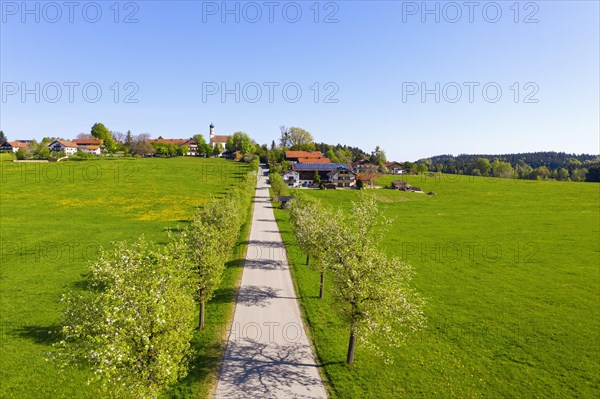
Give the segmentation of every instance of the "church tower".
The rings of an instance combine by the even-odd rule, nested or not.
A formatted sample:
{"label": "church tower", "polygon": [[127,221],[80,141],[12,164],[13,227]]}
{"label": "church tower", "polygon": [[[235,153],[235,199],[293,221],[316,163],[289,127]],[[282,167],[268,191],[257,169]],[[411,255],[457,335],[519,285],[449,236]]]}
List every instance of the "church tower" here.
{"label": "church tower", "polygon": [[211,142],[214,137],[214,125],[211,121],[210,127],[209,125],[210,130],[210,134],[209,135]]}

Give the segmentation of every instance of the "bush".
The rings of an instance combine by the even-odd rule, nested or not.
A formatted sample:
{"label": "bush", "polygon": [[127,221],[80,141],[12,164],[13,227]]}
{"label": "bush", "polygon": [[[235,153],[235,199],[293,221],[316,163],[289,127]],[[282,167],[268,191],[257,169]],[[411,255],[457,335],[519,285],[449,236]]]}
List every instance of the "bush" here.
{"label": "bush", "polygon": [[70,160],[78,161],[82,161],[90,159],[92,156],[92,155],[80,150],[70,157]]}
{"label": "bush", "polygon": [[16,156],[17,160],[25,160],[26,158],[27,153],[26,152],[23,148],[19,148],[17,152],[16,151]]}
{"label": "bush", "polygon": [[251,169],[252,170],[254,171],[258,171],[259,167],[259,159],[255,157],[250,163]]}
{"label": "bush", "polygon": [[276,196],[286,195],[289,191],[287,186],[281,175],[277,173],[270,173],[269,178],[273,194]]}

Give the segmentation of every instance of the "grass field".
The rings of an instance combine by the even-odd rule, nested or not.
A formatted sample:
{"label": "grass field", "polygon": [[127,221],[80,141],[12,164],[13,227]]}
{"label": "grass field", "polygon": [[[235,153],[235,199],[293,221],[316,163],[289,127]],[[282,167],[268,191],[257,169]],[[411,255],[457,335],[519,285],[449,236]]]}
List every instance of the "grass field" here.
{"label": "grass field", "polygon": [[[428,320],[426,329],[410,337],[402,348],[393,353],[394,364],[389,364],[358,347],[355,367],[349,367],[344,364],[349,329],[336,315],[330,294],[323,300],[317,299],[319,280],[317,273],[304,265],[305,259],[295,245],[286,210],[275,211],[285,241],[305,316],[327,379],[331,396],[338,398],[422,398],[445,397],[468,398],[564,398],[568,397],[597,398],[600,394],[600,185],[591,183],[568,183],[476,178],[464,176],[425,177],[410,176],[405,178],[411,184],[435,192],[436,196],[387,190],[373,190],[386,214],[396,219],[392,229],[380,245],[385,251],[412,264],[417,272],[413,284],[427,300],[426,313]],[[332,207],[342,206],[347,212],[356,191],[301,190]],[[386,176],[378,184],[388,183],[395,178]]]}
{"label": "grass field", "polygon": [[[55,337],[47,332],[57,329],[60,318],[59,297],[67,289],[80,289],[84,283],[88,260],[93,259],[99,247],[109,245],[110,241],[133,240],[143,234],[150,240],[166,243],[166,229],[186,224],[195,209],[212,196],[221,196],[248,171],[248,166],[223,160],[178,158],[172,159],[107,160],[55,163],[0,163],[0,219],[1,261],[0,278],[1,339],[0,350],[0,398],[98,398],[97,387],[85,385],[89,371],[74,369],[59,375],[53,364],[45,362],[45,353],[49,351]],[[241,273],[239,258],[244,255],[243,236],[248,234],[246,226],[234,257],[227,268],[222,286],[213,302],[207,306],[207,329],[195,337],[194,344],[198,354],[192,374],[165,396],[170,397],[207,397],[214,379],[226,327],[225,321],[232,315],[236,289]]]}

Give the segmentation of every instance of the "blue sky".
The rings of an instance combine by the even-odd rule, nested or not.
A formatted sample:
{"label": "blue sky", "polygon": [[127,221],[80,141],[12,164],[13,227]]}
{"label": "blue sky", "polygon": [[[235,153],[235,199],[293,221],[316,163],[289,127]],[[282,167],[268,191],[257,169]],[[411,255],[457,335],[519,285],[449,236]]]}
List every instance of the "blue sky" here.
{"label": "blue sky", "polygon": [[71,10],[61,2],[20,2],[1,1],[0,79],[2,83],[0,127],[10,139],[56,136],[71,138],[102,121],[110,130],[185,138],[201,132],[207,136],[209,123],[214,121],[218,135],[243,130],[261,144],[278,138],[280,125],[304,127],[320,142],[349,144],[371,152],[377,144],[385,149],[390,160],[412,160],[440,154],[529,152],[550,150],[580,153],[600,153],[599,96],[599,1],[476,2],[470,8],[463,2],[342,1],[336,2],[246,2],[154,1],[120,2],[110,1],[76,2]]}

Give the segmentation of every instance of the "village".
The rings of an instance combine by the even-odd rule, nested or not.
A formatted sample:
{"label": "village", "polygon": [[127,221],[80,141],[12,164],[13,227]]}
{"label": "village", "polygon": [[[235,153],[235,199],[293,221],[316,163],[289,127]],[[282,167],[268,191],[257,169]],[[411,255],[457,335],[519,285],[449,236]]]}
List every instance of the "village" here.
{"label": "village", "polygon": [[[135,152],[131,147],[138,146],[137,155],[148,157],[171,157],[171,156],[224,158],[236,161],[249,161],[256,155],[260,156],[262,162],[269,164],[272,170],[281,176],[288,188],[351,189],[376,188],[375,179],[382,174],[401,175],[409,174],[403,164],[399,162],[385,160],[378,163],[368,159],[358,159],[347,162],[335,162],[318,150],[299,150],[282,146],[280,159],[274,161],[260,155],[260,151],[266,149],[266,145],[259,146],[242,132],[233,135],[215,135],[215,126],[211,122],[207,142],[201,134],[188,138],[162,138],[150,139],[148,135],[141,135],[134,137],[110,133],[111,147],[127,151],[110,152],[105,139],[81,133],[76,139],[68,140],[64,139],[48,140],[38,144],[33,140],[22,140],[6,141],[0,145],[0,152],[16,154],[16,161],[25,161],[52,162],[70,159],[78,160],[104,156],[125,156]],[[420,188],[411,186],[402,180],[395,180],[389,188],[403,191],[422,192]],[[241,133],[243,139],[251,142],[250,150],[233,139]],[[45,154],[37,157],[30,157],[34,146],[38,146],[37,153]],[[247,154],[255,149],[255,153]]]}
{"label": "village", "polygon": [[[221,156],[235,158],[235,151],[228,152],[224,150],[230,136],[222,136],[214,134],[214,126],[211,122],[209,133],[209,144],[199,138],[179,139],[165,139],[161,137],[154,139],[144,138],[148,145],[139,155],[149,156],[159,154],[169,155],[169,151],[163,151],[164,148],[174,148],[173,155],[190,156]],[[89,134],[80,134],[79,138],[70,140],[64,139],[58,139],[47,142],[42,142],[49,150],[48,154],[55,155],[46,158],[51,159],[72,157],[78,153],[99,156],[105,154],[108,150],[106,139],[95,137]],[[20,150],[25,153],[31,150],[35,140],[16,140],[0,143],[0,152],[5,152],[17,154]],[[117,147],[122,147],[126,145],[125,141],[133,141],[133,138],[123,137],[123,142],[111,137]]]}

